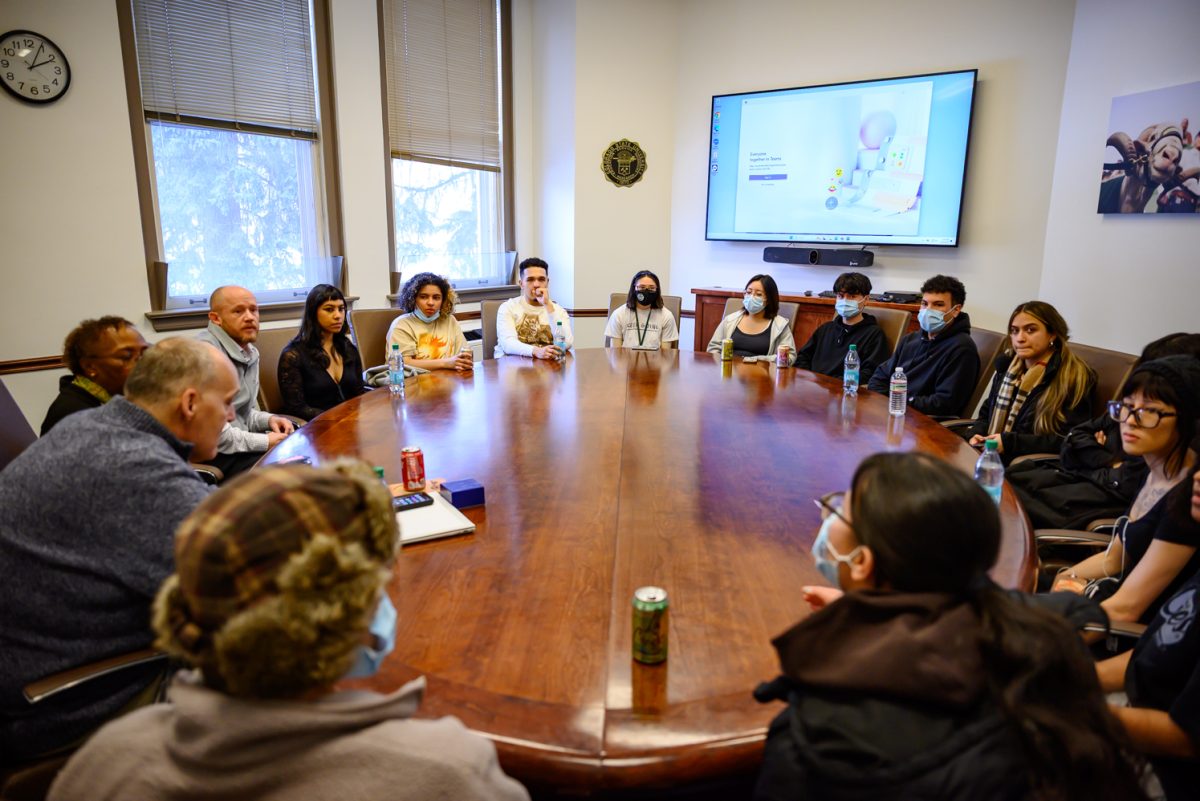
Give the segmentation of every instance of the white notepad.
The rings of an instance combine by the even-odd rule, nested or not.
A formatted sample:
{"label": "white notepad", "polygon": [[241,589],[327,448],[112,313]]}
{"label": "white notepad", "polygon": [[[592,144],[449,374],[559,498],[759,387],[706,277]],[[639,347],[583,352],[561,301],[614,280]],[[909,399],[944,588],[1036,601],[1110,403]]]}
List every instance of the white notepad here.
{"label": "white notepad", "polygon": [[402,545],[432,539],[474,532],[476,527],[472,522],[439,493],[431,492],[433,504],[415,509],[401,511],[396,513],[400,528]]}

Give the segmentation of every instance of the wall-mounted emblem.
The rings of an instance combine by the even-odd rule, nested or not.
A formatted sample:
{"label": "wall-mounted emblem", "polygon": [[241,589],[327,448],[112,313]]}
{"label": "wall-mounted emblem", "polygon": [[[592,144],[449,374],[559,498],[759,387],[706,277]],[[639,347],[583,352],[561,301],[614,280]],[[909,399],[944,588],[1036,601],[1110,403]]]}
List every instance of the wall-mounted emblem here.
{"label": "wall-mounted emblem", "polygon": [[638,143],[626,139],[622,139],[609,145],[605,151],[602,160],[602,170],[609,181],[621,187],[628,187],[640,180],[646,169],[646,155]]}

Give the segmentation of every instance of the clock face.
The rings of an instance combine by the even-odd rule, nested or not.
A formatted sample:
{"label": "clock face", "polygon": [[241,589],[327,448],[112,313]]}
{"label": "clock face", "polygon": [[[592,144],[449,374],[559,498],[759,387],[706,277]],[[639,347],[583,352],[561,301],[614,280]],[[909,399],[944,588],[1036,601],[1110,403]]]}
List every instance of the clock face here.
{"label": "clock face", "polygon": [[14,30],[0,36],[0,82],[9,93],[22,100],[33,103],[48,103],[59,99],[66,91],[70,83],[70,68],[62,51],[46,37],[30,31]]}

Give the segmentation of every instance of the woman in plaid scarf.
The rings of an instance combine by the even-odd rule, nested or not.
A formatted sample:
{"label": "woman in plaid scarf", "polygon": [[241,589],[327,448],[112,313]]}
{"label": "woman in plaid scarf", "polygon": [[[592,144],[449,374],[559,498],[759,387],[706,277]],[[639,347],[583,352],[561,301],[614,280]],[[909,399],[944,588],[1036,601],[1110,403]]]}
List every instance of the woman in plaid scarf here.
{"label": "woman in plaid scarf", "polygon": [[1018,455],[1047,452],[1057,453],[1067,432],[1090,418],[1092,394],[1095,382],[1094,372],[1068,347],[1069,331],[1067,323],[1052,305],[1038,300],[1019,304],[1010,317],[1008,325],[1010,345],[994,362],[995,374],[990,392],[969,432],[971,445],[982,448],[986,440],[998,440],[998,450],[1006,464]]}

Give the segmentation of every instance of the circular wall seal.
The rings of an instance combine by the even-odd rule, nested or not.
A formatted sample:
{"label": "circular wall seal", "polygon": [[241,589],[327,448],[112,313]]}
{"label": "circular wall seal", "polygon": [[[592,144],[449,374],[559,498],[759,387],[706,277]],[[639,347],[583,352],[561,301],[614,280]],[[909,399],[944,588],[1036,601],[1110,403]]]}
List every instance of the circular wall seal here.
{"label": "circular wall seal", "polygon": [[630,186],[641,179],[646,169],[646,155],[638,143],[626,139],[622,139],[609,145],[602,157],[602,169],[607,179],[618,186],[625,187]]}

